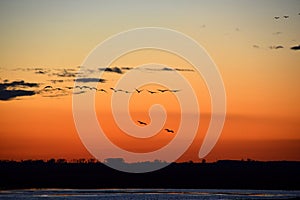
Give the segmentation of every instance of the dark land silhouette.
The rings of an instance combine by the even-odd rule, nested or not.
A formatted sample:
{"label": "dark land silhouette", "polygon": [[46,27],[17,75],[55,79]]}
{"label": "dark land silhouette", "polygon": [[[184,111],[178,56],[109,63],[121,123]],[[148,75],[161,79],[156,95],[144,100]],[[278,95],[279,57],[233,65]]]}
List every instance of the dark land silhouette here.
{"label": "dark land silhouette", "polygon": [[212,163],[205,163],[207,162],[197,163],[190,162],[184,163],[172,163],[167,167],[157,171],[138,174],[121,172],[110,168],[103,164],[94,160],[88,160],[80,159],[75,162],[67,162],[63,159],[56,160],[52,159],[48,161],[38,160],[30,160],[18,162],[14,161],[0,161],[0,189],[16,189],[39,188],[177,188],[222,189],[269,189],[300,190],[300,162],[288,161],[277,161],[263,162],[250,160],[246,161],[223,160]]}

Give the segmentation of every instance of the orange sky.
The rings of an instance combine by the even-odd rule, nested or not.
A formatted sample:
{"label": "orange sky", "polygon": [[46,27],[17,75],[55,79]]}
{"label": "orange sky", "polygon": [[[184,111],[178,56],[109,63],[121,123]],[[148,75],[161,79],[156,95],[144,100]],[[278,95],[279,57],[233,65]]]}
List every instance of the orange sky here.
{"label": "orange sky", "polygon": [[[71,97],[63,99],[42,99],[43,103],[37,104],[26,102],[26,107],[19,105],[19,101],[9,102],[5,102],[1,104],[1,148],[0,155],[1,159],[48,159],[52,157],[72,159],[77,158],[90,158],[91,156],[84,147],[81,142],[74,126],[71,107]],[[288,120],[284,121],[279,118],[259,118],[242,116],[228,115],[220,140],[206,159],[213,161],[219,159],[244,159],[249,158],[261,160],[299,160],[299,136],[298,138],[299,127],[297,121],[293,120]],[[117,127],[111,128],[106,128],[111,132],[113,132],[112,141],[117,143],[123,148],[137,152],[145,152],[158,148],[173,138],[172,134],[168,135],[162,131],[161,135],[147,140],[126,140],[121,137]],[[198,160],[197,154],[207,127],[208,121],[208,117],[204,115],[201,119],[198,136],[188,151],[182,156],[182,160]],[[168,125],[176,130],[175,116],[171,114]],[[147,114],[143,113],[133,113],[133,117],[138,116],[148,123]],[[24,101],[33,101],[30,99],[24,99]],[[103,125],[107,122],[107,115]],[[104,128],[111,124],[106,124]]]}
{"label": "orange sky", "polygon": [[[144,1],[133,1],[129,0],[116,3],[100,1],[87,4],[80,2],[68,4],[58,1],[36,3],[32,1],[22,2],[10,1],[0,2],[0,22],[3,32],[0,41],[0,95],[4,95],[3,90],[34,90],[36,95],[0,100],[0,159],[39,159],[60,158],[75,159],[92,157],[81,142],[74,123],[72,112],[72,90],[66,88],[74,85],[75,72],[96,45],[113,35],[132,28],[151,26],[163,27],[177,30],[191,37],[205,49],[217,65],[224,82],[227,98],[227,113],[223,131],[217,144],[206,158],[211,161],[223,159],[292,160],[300,160],[300,112],[299,51],[294,51],[289,48],[300,44],[299,1],[280,1],[266,2],[254,1],[234,2],[203,2],[193,1],[189,4],[178,1],[167,1],[155,4]],[[180,110],[178,102],[172,93],[149,94],[146,90],[164,89],[159,85],[146,85],[140,88],[145,90],[141,93],[133,93],[130,102],[130,112],[133,120],[138,126],[137,119],[149,123],[148,109],[155,103],[163,105],[168,115],[166,123],[159,134],[147,139],[132,138],[121,131],[112,118],[110,105],[112,91],[109,87],[114,87],[119,79],[126,75],[129,70],[122,69],[123,73],[105,72],[103,76],[107,82],[98,84],[98,89],[103,88],[108,92],[96,92],[95,105],[99,123],[113,143],[131,152],[147,152],[159,149],[174,139],[175,134],[167,133],[163,128],[170,128],[176,132],[180,122]],[[128,67],[132,68],[149,63],[158,63],[183,70],[177,72],[188,80],[196,94],[200,110],[200,122],[196,121],[191,111],[189,123],[200,123],[196,138],[188,150],[181,156],[180,161],[192,160],[199,161],[198,152],[206,132],[211,114],[210,96],[205,83],[201,76],[195,72],[193,66],[182,58],[168,52],[148,49],[129,53],[113,61],[110,67]],[[29,83],[39,83],[38,87],[29,87],[25,85],[11,86],[3,89],[4,85],[22,80]],[[88,72],[80,78],[98,78],[95,72]],[[172,73],[174,72],[147,70],[143,73]],[[269,47],[278,45],[284,46],[278,50]],[[289,19],[283,19],[282,15],[289,15]],[[281,16],[279,20],[274,20],[274,16]],[[47,85],[53,89],[44,90]],[[121,116],[124,111],[118,111]]]}

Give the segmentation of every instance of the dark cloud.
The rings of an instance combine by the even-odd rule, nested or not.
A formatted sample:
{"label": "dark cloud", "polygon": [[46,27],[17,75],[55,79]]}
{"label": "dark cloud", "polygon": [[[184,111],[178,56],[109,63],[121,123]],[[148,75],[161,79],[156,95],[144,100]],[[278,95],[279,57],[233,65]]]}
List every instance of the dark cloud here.
{"label": "dark cloud", "polygon": [[293,50],[300,50],[300,45],[296,45],[298,46],[294,46],[289,49]]}
{"label": "dark cloud", "polygon": [[94,82],[98,82],[103,83],[107,80],[103,79],[95,78],[78,78],[74,81],[82,83]]}
{"label": "dark cloud", "polygon": [[123,73],[121,69],[117,67],[112,67],[114,68],[98,68],[99,71],[111,72],[121,74]]}
{"label": "dark cloud", "polygon": [[40,85],[37,83],[29,83],[22,80],[20,81],[16,81],[10,82],[6,81],[2,83],[0,83],[0,100],[10,100],[17,97],[26,96],[31,96],[36,94],[36,92],[32,90],[28,90],[18,89],[19,88],[28,88],[37,87]]}
{"label": "dark cloud", "polygon": [[6,101],[4,100],[10,100],[17,97],[24,96],[30,96],[35,95],[35,91],[21,90],[9,90],[3,89],[5,90],[0,90],[0,100]]}
{"label": "dark cloud", "polygon": [[40,85],[37,83],[30,83],[23,81],[24,80],[18,81],[8,82],[8,80],[5,80],[4,83],[0,83],[0,90],[3,89],[5,89],[11,87],[15,88],[16,87],[37,87]]}

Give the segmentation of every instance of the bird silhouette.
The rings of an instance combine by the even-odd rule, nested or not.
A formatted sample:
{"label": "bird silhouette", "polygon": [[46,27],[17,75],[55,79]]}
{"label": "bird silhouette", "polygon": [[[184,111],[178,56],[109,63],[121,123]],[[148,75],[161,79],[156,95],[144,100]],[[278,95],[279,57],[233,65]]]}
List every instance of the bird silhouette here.
{"label": "bird silhouette", "polygon": [[157,93],[155,92],[150,90],[146,90],[151,94]]}
{"label": "bird silhouette", "polygon": [[114,91],[114,92],[118,92],[119,91],[111,87],[110,89]]}
{"label": "bird silhouette", "polygon": [[98,91],[107,93],[108,92],[104,89],[98,89],[100,90],[96,90]]}
{"label": "bird silhouette", "polygon": [[174,133],[174,131],[170,129],[166,128],[167,129],[163,129],[170,133]]}
{"label": "bird silhouette", "polygon": [[164,93],[165,92],[170,90],[164,89],[157,89],[157,91]]}
{"label": "bird silhouette", "polygon": [[287,19],[288,18],[290,17],[288,15],[284,15],[286,16],[282,16]]}
{"label": "bird silhouette", "polygon": [[75,88],[83,89],[83,87],[81,86],[75,86]]}
{"label": "bird silhouette", "polygon": [[148,124],[142,121],[138,120],[137,122],[142,125],[146,125]]}
{"label": "bird silhouette", "polygon": [[178,92],[181,90],[176,89],[178,90],[168,90],[171,92],[175,92],[173,93]]}
{"label": "bird silhouette", "polygon": [[139,90],[135,88],[136,92],[140,93],[144,90]]}
{"label": "bird silhouette", "polygon": [[97,91],[97,88],[95,87],[89,87],[90,90],[94,90]]}
{"label": "bird silhouette", "polygon": [[73,87],[69,86],[65,87],[65,88],[69,89],[73,89]]}
{"label": "bird silhouette", "polygon": [[125,93],[127,94],[130,93],[134,93],[127,90],[121,90]]}
{"label": "bird silhouette", "polygon": [[281,18],[278,16],[273,17],[276,19],[277,19]]}

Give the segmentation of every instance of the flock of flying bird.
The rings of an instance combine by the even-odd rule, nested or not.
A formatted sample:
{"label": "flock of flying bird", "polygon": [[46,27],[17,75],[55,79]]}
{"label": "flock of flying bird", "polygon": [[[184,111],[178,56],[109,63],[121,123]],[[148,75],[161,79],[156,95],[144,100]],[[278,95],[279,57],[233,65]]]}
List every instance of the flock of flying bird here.
{"label": "flock of flying bird", "polygon": [[[161,89],[157,89],[156,91],[148,90],[146,90],[148,93],[153,94],[160,92],[162,93],[167,92],[171,92],[176,93],[174,92],[178,92],[181,90],[177,90]],[[112,91],[117,92],[133,93],[135,92],[140,93],[145,90],[142,89],[140,90],[135,88],[135,90],[133,91],[124,90],[120,89],[110,88]],[[101,90],[103,90],[102,88]]]}
{"label": "flock of flying bird", "polygon": [[[170,133],[174,133],[174,130],[166,128],[164,130]],[[137,122],[142,125],[149,125],[147,123],[139,120]]]}
{"label": "flock of flying bird", "polygon": [[[284,16],[282,17],[286,19],[290,17],[288,15],[284,15]],[[274,19],[276,19],[276,20],[281,18],[279,17],[281,16],[275,16]],[[300,16],[300,13],[299,14]]]}
{"label": "flock of flying bird", "polygon": [[[160,93],[170,92],[173,93],[179,92],[181,90],[175,89],[171,90],[167,89],[156,89],[156,91],[140,89],[140,90],[136,88],[135,89],[134,91],[130,91],[121,89],[116,89],[111,87],[110,90],[112,90],[114,92],[134,93],[135,92],[140,93],[144,91],[145,91],[151,94]],[[98,89],[95,87],[91,87],[84,85],[82,86],[75,86],[75,88],[77,88],[81,90],[85,90],[86,89],[98,91],[107,93],[107,91],[105,89],[101,88],[102,89]],[[54,91],[63,91],[63,89],[61,88],[53,88],[52,86],[48,85],[47,85],[40,91],[45,91],[49,90]],[[174,130],[167,128],[164,129],[164,130],[169,133],[174,133]],[[139,120],[137,122],[141,125],[148,125],[147,123]],[[69,89],[74,89],[74,87],[69,86],[65,88]]]}
{"label": "flock of flying bird", "polygon": [[[130,91],[126,90],[113,88],[111,86],[110,90],[114,91],[112,92],[117,92],[132,93],[136,93],[134,92],[140,93],[144,91],[145,91],[151,94],[159,93],[160,91],[160,93],[169,92],[175,93],[180,91],[181,90],[175,89],[171,90],[167,89],[156,89],[156,91],[150,90],[145,90],[141,89],[141,90],[135,88],[135,90],[134,91]],[[86,85],[82,86],[75,86],[75,88],[79,88],[81,90],[87,89],[92,90],[108,93],[107,90],[103,89],[104,88],[98,89],[95,87],[84,86]],[[66,87],[69,89],[73,89],[73,87]]]}
{"label": "flock of flying bird", "polygon": [[[116,93],[118,92],[129,93],[135,93],[147,92],[151,94],[169,92],[174,93],[181,91],[177,89],[170,90],[168,89],[164,89],[148,90],[140,89],[140,90],[135,88],[135,90],[131,91],[120,89],[112,88],[111,86],[110,90]],[[95,88],[97,87],[91,87],[84,85],[82,86],[68,87],[64,87],[69,90],[76,88],[77,88],[83,91],[81,92],[86,92],[86,90],[93,90],[101,92],[108,93],[108,91],[102,88],[100,89]],[[64,89],[60,88],[52,88],[54,87],[47,85],[49,86],[45,86],[41,91],[64,91]],[[286,19],[290,18],[290,16],[289,15],[285,15],[281,17],[280,16],[276,16],[273,18],[277,21],[281,19],[281,18]],[[270,49],[279,49],[284,48],[283,46],[279,45],[277,46],[270,46]],[[175,132],[171,129],[165,128],[166,129],[163,129],[169,133],[173,133]],[[137,122],[141,125],[148,125],[147,123],[139,120]],[[293,47],[290,49],[295,50],[299,50],[300,46],[299,44],[299,46]],[[259,48],[259,46],[257,45],[253,45],[254,48]],[[280,33],[282,32],[278,32],[276,33]],[[300,13],[297,14],[300,15]]]}
{"label": "flock of flying bird", "polygon": [[[285,19],[287,19],[291,16],[287,15],[281,16]],[[274,19],[278,20],[279,18],[280,20],[280,16],[274,16]],[[300,15],[300,13],[297,14]]]}
{"label": "flock of flying bird", "polygon": [[[278,20],[282,19],[286,20],[290,18],[290,16],[288,15],[283,15],[282,17],[280,16],[274,16],[275,21],[280,21]],[[269,46],[269,49],[277,50],[278,49],[282,49],[285,47],[281,45],[271,45],[273,46]],[[300,45],[298,45],[290,47],[291,50],[298,50],[296,51],[300,50]],[[280,31],[273,33],[273,35],[278,35],[282,33],[283,32],[278,32]],[[254,46],[253,44],[253,48],[260,48],[260,46],[255,44]],[[300,13],[297,14],[300,15]]]}
{"label": "flock of flying bird", "polygon": [[[152,94],[159,92],[163,93],[168,91],[169,92],[177,92],[181,90],[175,90],[161,89],[157,89],[157,91],[153,91],[149,90],[146,91]],[[139,93],[143,91],[143,90],[134,89],[136,90],[132,92],[126,91],[119,89],[117,90],[113,88],[109,88],[115,92],[121,92],[130,93],[137,92]],[[271,46],[270,49],[279,49],[284,48],[284,47],[280,45],[278,46]],[[171,129],[165,128],[164,130],[170,133],[174,133],[175,132]],[[147,125],[147,123],[139,120],[137,122],[142,125]],[[288,15],[284,15],[283,17],[284,19],[288,19],[289,17]],[[279,16],[275,16],[275,17],[273,18],[277,20],[281,18]],[[299,50],[297,49],[300,45],[297,47],[292,47],[291,49],[295,50]],[[102,91],[103,91],[103,89],[99,90]],[[300,15],[300,13],[297,14]],[[104,91],[106,92],[105,89]],[[255,44],[254,46],[256,46]]]}
{"label": "flock of flying bird", "polygon": [[[135,90],[134,91],[130,91],[121,89],[116,89],[111,87],[110,90],[112,90],[114,92],[134,93],[136,93],[134,92],[140,93],[144,91],[145,91],[151,94],[159,93],[163,93],[168,92],[175,93],[181,91],[178,89],[171,89],[173,90],[167,89],[156,89],[156,91],[150,90],[146,90],[142,89],[140,90],[135,88]],[[108,93],[107,90],[103,89],[104,88],[98,89],[95,87],[91,87],[84,85],[82,86],[76,86],[74,87],[84,91],[89,90],[93,90],[101,92]],[[48,85],[47,85],[40,91],[55,90],[61,91],[64,89],[60,88],[53,88],[52,86]],[[71,86],[64,87],[70,90],[75,88]]]}

